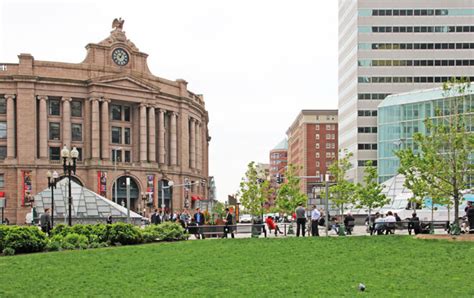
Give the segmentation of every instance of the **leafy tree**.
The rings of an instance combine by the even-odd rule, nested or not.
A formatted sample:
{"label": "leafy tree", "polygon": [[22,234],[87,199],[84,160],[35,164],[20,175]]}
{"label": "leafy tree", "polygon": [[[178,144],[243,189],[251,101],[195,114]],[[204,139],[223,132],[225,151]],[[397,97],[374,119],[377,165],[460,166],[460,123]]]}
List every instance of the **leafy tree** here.
{"label": "leafy tree", "polygon": [[331,201],[341,210],[341,216],[344,212],[344,204],[346,204],[354,202],[354,198],[355,184],[346,180],[346,173],[352,166],[349,160],[353,154],[346,149],[342,152],[344,156],[333,162],[328,168],[328,170],[332,177],[332,179],[335,184],[331,185],[328,190],[328,196]]}
{"label": "leafy tree", "polygon": [[213,215],[216,214],[220,216],[222,219],[225,214],[225,204],[221,202],[216,202],[213,206],[212,211]]}
{"label": "leafy tree", "polygon": [[279,210],[284,213],[292,213],[300,203],[306,204],[307,200],[307,196],[300,191],[300,183],[301,179],[297,176],[297,172],[299,168],[295,165],[289,164],[285,173],[286,180],[280,187],[277,192],[276,199],[276,205]]}
{"label": "leafy tree", "polygon": [[372,165],[372,161],[367,161],[366,166],[364,170],[364,185],[358,183],[356,187],[355,198],[358,208],[368,208],[368,214],[370,220],[371,211],[372,209],[381,207],[388,203],[390,199],[385,196],[387,195],[382,194],[383,186],[377,182],[377,169]]}
{"label": "leafy tree", "polygon": [[469,82],[452,80],[443,85],[443,95],[451,100],[444,102],[443,111],[437,110],[434,117],[425,120],[426,134],[415,133],[413,137],[415,152],[411,147],[395,152],[400,160],[399,172],[406,177],[405,186],[413,191],[421,181],[426,184],[428,195],[437,198],[449,198],[454,202],[455,214],[455,224],[459,227],[459,204],[462,197],[461,191],[469,187],[469,176],[473,174],[474,164],[470,163],[469,158],[474,149],[474,135],[467,132],[463,113],[465,112],[463,106]]}
{"label": "leafy tree", "polygon": [[249,162],[245,175],[242,179],[240,183],[240,189],[237,194],[240,198],[241,205],[251,214],[255,216],[263,213],[263,206],[270,196],[273,190],[270,186],[270,182],[267,180],[260,177],[256,166],[254,162]]}

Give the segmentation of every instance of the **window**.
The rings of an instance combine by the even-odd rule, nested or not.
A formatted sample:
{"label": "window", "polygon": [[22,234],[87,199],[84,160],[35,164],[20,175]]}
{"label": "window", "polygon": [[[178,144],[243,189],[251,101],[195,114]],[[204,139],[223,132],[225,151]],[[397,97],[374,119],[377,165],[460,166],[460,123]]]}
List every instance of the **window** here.
{"label": "window", "polygon": [[316,143],[315,146],[316,149],[320,149],[320,144],[318,143]]}
{"label": "window", "polygon": [[326,143],[326,149],[330,149],[331,147],[331,143]]}
{"label": "window", "polygon": [[316,151],[315,158],[320,158],[320,154],[321,153],[317,152]]}
{"label": "window", "polygon": [[327,124],[326,126],[326,130],[331,130],[331,125]]}
{"label": "window", "polygon": [[128,121],[129,122],[131,118],[131,110],[129,106],[125,106],[123,107],[124,111],[124,121]]}
{"label": "window", "polygon": [[331,135],[330,134],[326,134],[326,140],[331,139]]}
{"label": "window", "polygon": [[82,124],[74,123],[71,124],[72,141],[76,141],[81,142],[82,140]]}
{"label": "window", "polygon": [[6,114],[6,99],[1,97],[0,98],[0,114]]}
{"label": "window", "polygon": [[49,125],[49,140],[60,140],[60,123],[54,122],[50,122]]}
{"label": "window", "polygon": [[122,160],[122,150],[112,150],[112,161],[115,162],[115,161],[117,162],[121,162]]}
{"label": "window", "polygon": [[122,142],[122,128],[120,127],[112,127],[112,143],[117,144],[121,144]]}
{"label": "window", "polygon": [[319,130],[320,128],[319,124],[316,124],[315,126],[315,130]]}
{"label": "window", "polygon": [[7,146],[0,146],[0,160],[4,160],[6,158],[7,152]]}
{"label": "window", "polygon": [[318,134],[315,135],[316,140],[319,140],[320,139],[320,135]]}
{"label": "window", "polygon": [[331,156],[330,152],[326,152],[326,158],[330,158]]}
{"label": "window", "polygon": [[114,120],[121,121],[122,107],[119,105],[112,104],[111,107],[111,119]]}
{"label": "window", "polygon": [[0,122],[0,139],[6,139],[7,137],[7,123],[5,122]]}
{"label": "window", "polygon": [[60,160],[60,147],[49,147],[49,154],[50,160]]}
{"label": "window", "polygon": [[74,117],[82,117],[82,102],[77,100],[73,100],[71,103],[71,116]]}
{"label": "window", "polygon": [[77,161],[81,161],[83,160],[83,156],[82,149],[83,148],[77,147],[76,148],[79,154],[78,155]]}
{"label": "window", "polygon": [[4,188],[5,180],[4,174],[0,174],[0,188]]}
{"label": "window", "polygon": [[125,151],[124,152],[125,156],[124,160],[126,163],[130,163],[131,161],[131,152],[127,150]]}
{"label": "window", "polygon": [[50,99],[49,102],[49,115],[59,116],[60,114],[60,100],[58,99]]}
{"label": "window", "polygon": [[320,167],[320,162],[318,161],[315,162],[316,167]]}
{"label": "window", "polygon": [[129,128],[124,128],[124,143],[127,144],[131,144],[131,129]]}

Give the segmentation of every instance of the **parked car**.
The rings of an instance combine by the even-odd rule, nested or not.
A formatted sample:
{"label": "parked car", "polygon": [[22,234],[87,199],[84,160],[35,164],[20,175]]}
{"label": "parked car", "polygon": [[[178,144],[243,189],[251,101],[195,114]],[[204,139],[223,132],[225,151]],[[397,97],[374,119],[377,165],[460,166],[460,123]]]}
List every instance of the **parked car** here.
{"label": "parked car", "polygon": [[244,214],[240,216],[240,218],[239,222],[242,223],[251,223],[252,221],[252,216],[249,214]]}

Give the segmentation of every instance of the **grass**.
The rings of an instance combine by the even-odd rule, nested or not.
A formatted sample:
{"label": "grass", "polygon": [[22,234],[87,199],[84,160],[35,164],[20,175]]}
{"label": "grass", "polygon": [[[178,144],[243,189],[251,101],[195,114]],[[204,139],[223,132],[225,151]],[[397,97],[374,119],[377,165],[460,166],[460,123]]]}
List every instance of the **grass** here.
{"label": "grass", "polygon": [[[74,296],[241,296],[251,297],[260,296],[353,296],[358,295],[381,296],[465,297],[474,295],[471,284],[474,249],[472,242],[453,242],[434,240],[419,240],[404,236],[377,237],[246,239],[191,241],[98,249],[81,251],[71,251],[0,257],[0,297],[49,296],[53,297]],[[357,292],[360,281],[366,285],[366,292]]]}

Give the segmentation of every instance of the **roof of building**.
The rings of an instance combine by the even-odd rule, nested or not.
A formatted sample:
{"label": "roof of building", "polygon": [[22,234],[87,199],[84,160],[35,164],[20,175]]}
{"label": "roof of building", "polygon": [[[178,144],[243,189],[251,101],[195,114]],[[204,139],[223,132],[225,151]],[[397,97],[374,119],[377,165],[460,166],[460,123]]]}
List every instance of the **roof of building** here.
{"label": "roof of building", "polygon": [[272,150],[272,151],[277,150],[288,150],[288,140],[285,138],[277,144]]}
{"label": "roof of building", "polygon": [[[445,92],[441,86],[436,88],[426,89],[417,90],[409,92],[394,94],[388,96],[379,104],[378,108],[390,106],[400,105],[414,103],[452,97],[459,96],[458,90],[455,88],[449,91]],[[470,84],[470,86],[466,88],[466,95],[474,94],[474,86]]]}

